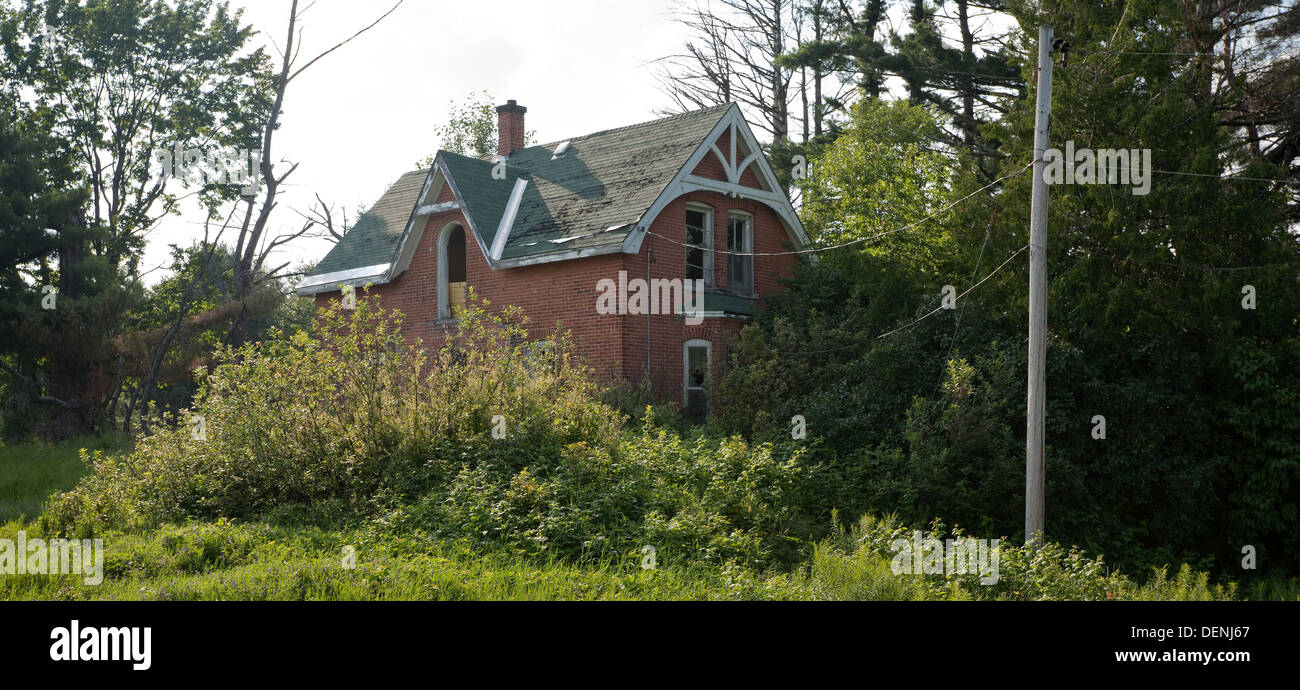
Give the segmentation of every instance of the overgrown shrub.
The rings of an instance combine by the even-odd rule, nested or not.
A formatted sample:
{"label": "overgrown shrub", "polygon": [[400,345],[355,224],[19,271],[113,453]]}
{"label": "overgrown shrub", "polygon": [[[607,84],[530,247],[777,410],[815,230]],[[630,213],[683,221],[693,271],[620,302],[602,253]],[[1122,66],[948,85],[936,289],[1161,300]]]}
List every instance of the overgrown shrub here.
{"label": "overgrown shrub", "polygon": [[[574,442],[611,443],[620,421],[594,400],[592,382],[561,340],[553,352],[534,348],[522,341],[522,326],[515,312],[494,316],[475,306],[464,313],[459,337],[428,357],[418,343],[406,343],[399,331],[401,316],[378,308],[377,299],[361,299],[354,310],[333,308],[322,311],[318,339],[303,332],[222,351],[212,372],[201,372],[195,406],[181,425],[142,438],[134,452],[121,457],[91,455],[92,473],[74,490],[54,498],[43,519],[53,531],[87,533],[107,527],[127,527],[186,518],[244,517],[269,512],[321,521],[343,520],[418,494],[442,482],[465,457],[486,454],[515,469],[544,460]],[[506,438],[492,438],[493,417],[505,420]]]}
{"label": "overgrown shrub", "polygon": [[[1217,586],[1208,584],[1208,574],[1182,564],[1171,579],[1167,567],[1157,568],[1143,585],[1108,567],[1102,558],[1089,558],[1073,547],[1067,549],[1053,541],[1030,547],[1003,539],[999,539],[996,578],[986,577],[990,572],[958,574],[896,574],[892,568],[897,540],[913,541],[915,530],[900,523],[896,516],[877,517],[867,514],[850,530],[838,531],[815,547],[807,580],[815,597],[832,599],[983,600],[1231,600],[1237,595],[1235,585]],[[971,536],[958,528],[947,528],[937,520],[921,533],[921,539],[956,540]]]}
{"label": "overgrown shrub", "polygon": [[200,376],[200,393],[184,424],[145,437],[129,455],[90,455],[91,473],[78,487],[53,499],[41,520],[50,532],[86,535],[110,528],[132,529],[188,519],[257,518],[284,524],[339,525],[369,523],[380,528],[421,533],[550,558],[622,560],[652,545],[662,560],[760,565],[792,561],[800,555],[802,480],[811,473],[798,449],[695,434],[691,439],[654,425],[663,415],[647,409],[641,429],[623,429],[624,416],[599,401],[599,391],[561,332],[544,348],[525,340],[524,321],[512,309],[494,316],[478,305],[463,312],[457,336],[431,355],[399,335],[400,316],[380,309],[374,299],[361,299],[354,310],[324,310],[317,338],[301,333],[221,352],[216,368]]}
{"label": "overgrown shrub", "polygon": [[623,559],[647,546],[655,547],[658,562],[739,562],[756,565],[791,560],[799,552],[793,529],[795,513],[790,504],[803,470],[799,452],[786,457],[767,446],[751,446],[737,439],[698,438],[690,440],[647,424],[638,432],[628,431],[613,445],[573,442],[550,461],[519,468],[505,464],[492,454],[482,454],[460,462],[445,486],[379,518],[396,529],[425,531],[439,539],[467,539],[479,545],[503,544],[521,553],[590,560]]}

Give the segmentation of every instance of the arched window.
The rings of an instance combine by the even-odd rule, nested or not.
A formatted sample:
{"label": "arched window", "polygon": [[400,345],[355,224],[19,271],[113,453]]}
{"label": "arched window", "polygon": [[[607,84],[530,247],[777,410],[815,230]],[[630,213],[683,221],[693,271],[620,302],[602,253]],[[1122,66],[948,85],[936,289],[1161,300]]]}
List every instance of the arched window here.
{"label": "arched window", "polygon": [[693,339],[685,342],[683,348],[683,389],[685,414],[694,421],[702,421],[709,413],[709,383],[711,376],[711,342],[703,339]]}
{"label": "arched window", "polygon": [[466,237],[462,226],[457,223],[451,223],[444,227],[439,237],[438,248],[438,317],[445,320],[454,318],[456,307],[464,307],[466,302]]}

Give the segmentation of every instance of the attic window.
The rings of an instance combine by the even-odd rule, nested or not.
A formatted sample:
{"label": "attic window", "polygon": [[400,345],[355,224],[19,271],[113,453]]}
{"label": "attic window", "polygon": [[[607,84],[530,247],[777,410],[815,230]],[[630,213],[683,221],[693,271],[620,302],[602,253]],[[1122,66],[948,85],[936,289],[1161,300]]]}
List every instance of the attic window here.
{"label": "attic window", "polygon": [[569,151],[571,142],[566,141],[560,144],[555,150],[551,159],[554,160],[562,157]]}
{"label": "attic window", "polygon": [[444,320],[459,318],[456,308],[463,308],[466,304],[466,238],[462,226],[457,223],[449,223],[443,230],[439,237],[438,250],[438,318]]}

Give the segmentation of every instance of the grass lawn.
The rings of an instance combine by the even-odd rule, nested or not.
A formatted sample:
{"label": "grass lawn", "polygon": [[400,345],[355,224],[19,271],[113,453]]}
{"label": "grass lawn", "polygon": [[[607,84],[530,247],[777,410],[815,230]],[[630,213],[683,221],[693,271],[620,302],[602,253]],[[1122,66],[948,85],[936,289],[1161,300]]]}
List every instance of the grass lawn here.
{"label": "grass lawn", "polygon": [[106,436],[101,438],[84,438],[53,445],[32,444],[0,447],[0,523],[16,520],[31,520],[40,514],[44,502],[51,494],[73,487],[86,470],[79,456],[80,448],[114,450],[119,444],[113,437]]}
{"label": "grass lawn", "polygon": [[[378,535],[364,531],[325,531],[307,528],[290,529],[262,524],[219,522],[164,527],[136,534],[104,534],[103,584],[89,586],[81,576],[14,575],[0,578],[0,600],[535,600],[774,600],[811,598],[811,591],[794,577],[702,568],[642,570],[637,563],[582,568],[566,564],[538,562],[505,553],[480,553],[465,547],[409,536]],[[9,537],[22,526],[13,522],[0,526],[0,538]],[[344,567],[344,547],[351,546],[356,567]],[[27,526],[29,540],[34,528]]]}
{"label": "grass lawn", "polygon": [[[163,526],[136,532],[103,533],[102,584],[86,584],[84,575],[0,575],[0,600],[778,600],[897,600],[982,598],[983,591],[893,574],[888,557],[818,547],[805,565],[789,573],[762,573],[731,566],[677,566],[663,557],[654,570],[641,569],[638,555],[596,566],[541,561],[503,550],[485,552],[461,543],[441,542],[419,533],[397,533],[377,527],[322,529],[222,520]],[[119,446],[112,438],[101,438],[42,446],[35,445],[0,448],[0,538],[13,539],[23,530],[29,539],[45,536],[34,522],[49,495],[72,487],[86,470],[77,452],[82,448],[110,450]],[[1125,583],[1122,599],[1219,598],[1185,574],[1172,573],[1169,580],[1159,576],[1143,584]],[[1244,598],[1297,600],[1300,596],[1300,581],[1277,580],[1256,585]]]}
{"label": "grass lawn", "polygon": [[[287,600],[310,599],[339,600],[688,600],[809,598],[808,591],[786,576],[758,576],[750,572],[699,568],[642,570],[634,558],[622,566],[580,567],[556,563],[541,563],[506,553],[484,554],[456,544],[356,530],[329,531],[223,521],[164,527],[140,533],[109,533],[104,536],[103,584],[88,586],[80,576],[0,575],[0,600]],[[52,445],[35,444],[0,448],[0,538],[14,539],[21,529],[31,538],[43,536],[33,523],[49,495],[73,487],[86,470],[79,456],[80,448],[112,450],[121,446],[112,437],[83,439]],[[345,545],[355,552],[355,568],[342,567]]]}

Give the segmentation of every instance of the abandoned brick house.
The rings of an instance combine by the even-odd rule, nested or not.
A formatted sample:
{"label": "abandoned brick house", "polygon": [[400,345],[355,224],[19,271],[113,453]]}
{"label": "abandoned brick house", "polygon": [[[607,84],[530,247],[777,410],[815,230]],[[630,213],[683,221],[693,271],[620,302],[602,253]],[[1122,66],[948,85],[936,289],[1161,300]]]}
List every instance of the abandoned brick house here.
{"label": "abandoned brick house", "polygon": [[[456,325],[456,307],[464,303],[468,285],[494,308],[519,306],[541,338],[561,323],[602,381],[650,382],[655,399],[679,401],[690,415],[706,414],[711,404],[710,383],[718,377],[728,345],[799,257],[785,252],[803,248],[807,240],[793,207],[736,105],[723,105],[544,145],[525,146],[524,108],[511,101],[498,108],[499,148],[496,159],[476,159],[440,150],[429,169],[404,173],[298,286],[298,295],[314,295],[318,307],[340,296],[343,285],[370,286],[385,307],[405,313],[404,336],[437,348]],[[621,298],[638,278],[658,287],[670,280],[703,281],[703,305],[656,300],[657,309],[629,309],[622,298],[615,313],[597,307],[603,288],[618,284]]]}

